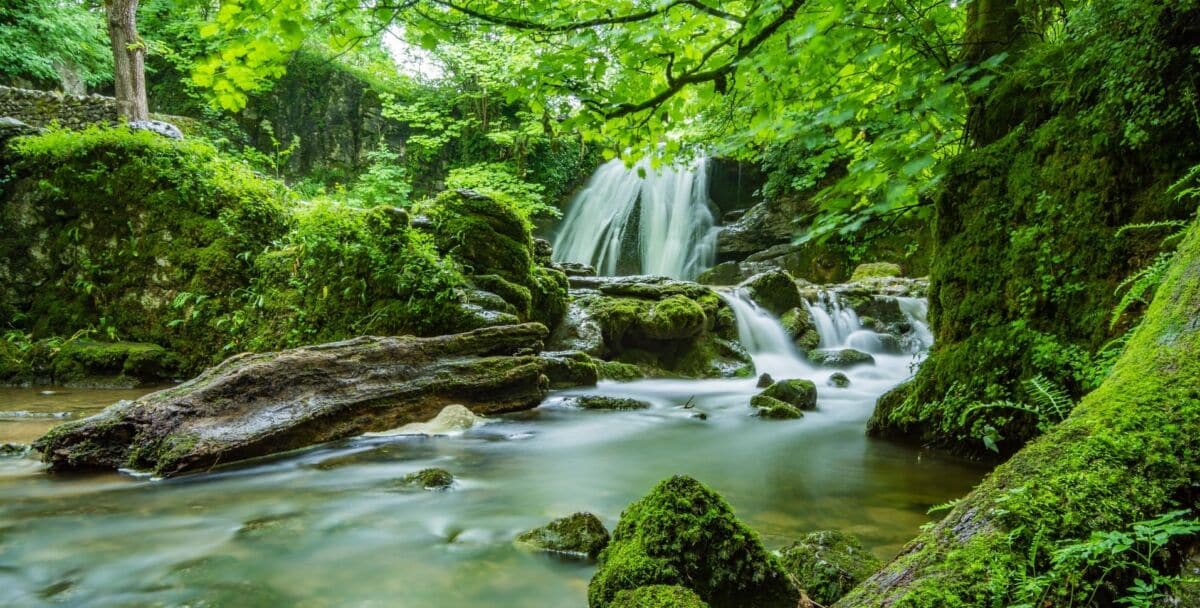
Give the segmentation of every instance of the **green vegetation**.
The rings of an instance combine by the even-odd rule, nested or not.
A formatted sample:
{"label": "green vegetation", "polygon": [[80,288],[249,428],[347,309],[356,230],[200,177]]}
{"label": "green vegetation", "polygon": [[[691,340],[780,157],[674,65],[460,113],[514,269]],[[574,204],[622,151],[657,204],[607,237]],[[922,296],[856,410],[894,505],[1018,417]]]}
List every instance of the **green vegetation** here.
{"label": "green vegetation", "polygon": [[788,573],[792,575],[810,599],[822,605],[830,606],[854,587],[876,571],[882,564],[872,554],[865,550],[855,537],[836,530],[828,530],[811,533],[781,551],[780,561]]}
{"label": "green vegetation", "polygon": [[596,558],[609,542],[609,533],[595,515],[588,513],[576,513],[569,516],[555,520],[544,526],[521,533],[516,539],[517,544],[540,550],[561,553],[577,554],[592,559]]}

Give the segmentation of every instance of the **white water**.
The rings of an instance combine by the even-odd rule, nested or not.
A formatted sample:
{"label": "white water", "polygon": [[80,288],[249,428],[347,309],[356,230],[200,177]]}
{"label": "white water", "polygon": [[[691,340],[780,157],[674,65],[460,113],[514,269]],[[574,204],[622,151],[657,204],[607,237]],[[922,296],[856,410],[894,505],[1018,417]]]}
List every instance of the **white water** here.
{"label": "white water", "polygon": [[[851,337],[862,329],[858,316],[853,309],[843,306],[837,297],[832,296],[825,292],[821,292],[818,303],[806,303],[808,310],[812,316],[820,336],[820,348],[850,347],[867,352],[874,352],[869,347],[865,348],[850,343]],[[878,345],[878,338],[875,338],[875,344]]]}
{"label": "white water", "polygon": [[594,266],[600,275],[617,276],[624,254],[623,247],[633,235],[628,234],[631,221],[637,221],[636,256],[637,267],[630,274],[650,274],[690,280],[714,263],[716,234],[714,218],[709,207],[707,161],[701,157],[685,167],[668,166],[654,169],[647,158],[628,169],[619,158],[604,164],[595,172],[581,192],[572,200],[553,246],[556,261],[584,263]]}
{"label": "white water", "polygon": [[737,324],[739,342],[751,355],[757,374],[768,373],[774,378],[794,378],[810,376],[816,371],[809,363],[800,356],[793,342],[778,320],[769,312],[758,306],[744,291],[739,289],[728,294],[724,293],[720,294],[723,299],[734,311]]}

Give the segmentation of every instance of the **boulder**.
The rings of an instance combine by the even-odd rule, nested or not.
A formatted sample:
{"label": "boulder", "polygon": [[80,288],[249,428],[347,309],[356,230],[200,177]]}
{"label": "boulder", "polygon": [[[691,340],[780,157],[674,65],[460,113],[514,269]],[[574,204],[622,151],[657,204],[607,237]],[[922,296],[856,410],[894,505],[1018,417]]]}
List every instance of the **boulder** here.
{"label": "boulder", "polygon": [[817,394],[815,385],[812,381],[804,379],[788,379],[775,382],[758,395],[779,400],[802,410],[812,410],[816,408]]}
{"label": "boulder", "polygon": [[630,590],[619,591],[609,605],[612,608],[708,608],[708,604],[703,601],[696,593],[685,587],[677,585],[650,585]]}
{"label": "boulder", "polygon": [[793,308],[801,307],[803,303],[800,292],[793,277],[783,270],[772,270],[755,275],[742,283],[738,287],[747,291],[753,300],[760,306],[778,317]]}
{"label": "boulder", "polygon": [[799,306],[790,309],[783,313],[780,320],[783,327],[801,352],[817,348],[820,343],[820,337],[812,314],[807,307]]}
{"label": "boulder", "polygon": [[477,415],[463,405],[453,404],[447,406],[432,419],[426,422],[420,422],[410,423],[389,431],[364,433],[364,436],[371,437],[412,435],[426,435],[430,436],[459,434],[484,422],[484,417]]}
{"label": "boulder", "polygon": [[875,572],[883,563],[863,548],[857,538],[839,531],[831,530],[811,533],[798,542],[781,551],[780,560],[788,573],[792,575],[809,598],[823,606],[831,606],[846,593]]}
{"label": "boulder", "polygon": [[440,468],[427,468],[417,472],[407,475],[400,480],[403,485],[413,486],[417,486],[427,490],[439,491],[448,489],[453,485],[455,480],[452,474],[445,470]]}
{"label": "boulder", "polygon": [[795,419],[803,418],[803,412],[798,408],[786,402],[776,398],[760,394],[751,398],[750,405],[756,409],[755,415],[761,418],[778,420]]}
{"label": "boulder", "polygon": [[850,386],[850,380],[843,372],[836,372],[827,379],[827,385],[839,388],[844,388]]}
{"label": "boulder", "polygon": [[767,373],[764,373],[759,376],[756,386],[758,388],[766,388],[772,385],[774,382],[773,378]]}
{"label": "boulder", "polygon": [[873,365],[875,361],[872,355],[858,350],[847,348],[848,349],[826,350],[816,349],[808,351],[807,356],[810,362],[823,367],[840,368],[848,368],[860,365]]}
{"label": "boulder", "polygon": [[598,395],[584,395],[564,398],[563,403],[584,409],[599,410],[634,410],[647,409],[651,407],[651,403],[636,399],[604,396]]}
{"label": "boulder", "polygon": [[53,379],[56,384],[71,387],[106,388],[130,388],[163,384],[171,381],[178,369],[179,363],[174,355],[162,347],[152,344],[124,342],[101,342],[83,339],[64,342],[51,360],[50,366]]}
{"label": "boulder", "polygon": [[553,362],[535,353],[548,333],[543,325],[532,323],[488,328],[438,337],[367,337],[271,353],[236,355],[181,385],[112,406],[95,416],[56,427],[35,443],[53,470],[130,468],[170,476],[371,432],[396,428],[410,422],[428,420],[449,404],[463,404],[478,414],[495,414],[537,407],[549,389],[547,371]]}
{"label": "boulder", "polygon": [[590,608],[614,607],[618,593],[652,585],[685,586],[713,608],[795,608],[801,596],[775,557],[765,550],[757,534],[736,518],[731,507],[716,493],[691,477],[675,476],[660,483],[648,494],[625,509],[608,546],[600,555],[598,568],[589,585],[588,598]]}
{"label": "boulder", "polygon": [[181,130],[176,126],[168,122],[156,120],[138,120],[127,123],[128,128],[135,131],[146,131],[177,141],[183,140],[184,136]]}
{"label": "boulder", "polygon": [[720,263],[701,273],[697,278],[697,282],[705,285],[724,286],[729,286],[736,285],[747,278],[743,273],[738,262],[729,261]]}
{"label": "boulder", "polygon": [[876,262],[874,263],[866,263],[858,265],[854,270],[851,277],[851,282],[855,282],[878,278],[891,278],[904,276],[902,270],[898,264],[885,262]]}
{"label": "boulder", "polygon": [[573,555],[595,559],[609,543],[610,535],[599,519],[591,513],[579,512],[563,518],[557,519],[544,526],[521,533],[515,540],[518,545],[541,551]]}

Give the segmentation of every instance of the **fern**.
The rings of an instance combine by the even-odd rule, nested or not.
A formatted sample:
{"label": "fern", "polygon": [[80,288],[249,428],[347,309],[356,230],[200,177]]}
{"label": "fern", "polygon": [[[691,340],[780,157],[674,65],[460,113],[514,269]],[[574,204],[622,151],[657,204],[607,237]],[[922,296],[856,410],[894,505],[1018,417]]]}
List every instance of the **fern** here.
{"label": "fern", "polygon": [[1149,304],[1149,298],[1162,281],[1169,266],[1174,257],[1174,252],[1164,252],[1159,254],[1151,264],[1141,269],[1120,283],[1115,293],[1119,293],[1124,289],[1124,294],[1112,310],[1110,321],[1110,329],[1114,328],[1128,309],[1136,303]]}
{"label": "fern", "polygon": [[1074,403],[1063,388],[1041,375],[1037,375],[1023,382],[1034,409],[1040,411],[1040,418],[1056,423],[1063,421],[1074,407]]}
{"label": "fern", "polygon": [[1165,228],[1171,228],[1180,229],[1186,227],[1187,222],[1180,220],[1163,220],[1141,223],[1127,224],[1119,228],[1115,234],[1118,238],[1126,233],[1138,230],[1151,230]]}

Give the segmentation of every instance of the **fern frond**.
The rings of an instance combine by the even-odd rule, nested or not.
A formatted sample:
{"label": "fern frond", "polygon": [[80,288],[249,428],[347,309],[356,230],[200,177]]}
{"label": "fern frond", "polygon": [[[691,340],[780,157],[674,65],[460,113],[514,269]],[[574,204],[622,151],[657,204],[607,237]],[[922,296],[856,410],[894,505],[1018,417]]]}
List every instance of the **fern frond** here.
{"label": "fern frond", "polygon": [[1125,292],[1113,309],[1110,319],[1110,329],[1116,326],[1123,314],[1134,304],[1139,302],[1148,303],[1147,295],[1153,292],[1161,282],[1174,256],[1174,252],[1165,252],[1160,254],[1151,264],[1128,277],[1119,284],[1115,293]]}
{"label": "fern frond", "polygon": [[1040,411],[1042,418],[1054,422],[1059,422],[1065,419],[1073,408],[1074,404],[1067,392],[1060,386],[1039,374],[1025,381],[1024,385],[1034,408]]}
{"label": "fern frond", "polygon": [[1139,230],[1151,230],[1165,228],[1183,228],[1187,226],[1187,222],[1180,220],[1163,220],[1150,222],[1127,224],[1120,227],[1115,234],[1118,238],[1128,232]]}

